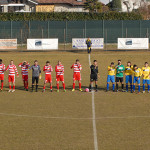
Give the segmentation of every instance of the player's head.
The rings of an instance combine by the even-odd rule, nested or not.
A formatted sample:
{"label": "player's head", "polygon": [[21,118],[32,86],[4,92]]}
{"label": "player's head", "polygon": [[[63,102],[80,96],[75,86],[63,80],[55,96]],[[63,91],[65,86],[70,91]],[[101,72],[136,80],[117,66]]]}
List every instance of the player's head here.
{"label": "player's head", "polygon": [[131,67],[131,62],[129,60],[127,63],[127,66]]}
{"label": "player's head", "polygon": [[136,64],[133,66],[134,70],[138,69],[138,66]]}
{"label": "player's head", "polygon": [[115,66],[114,65],[114,62],[111,62],[111,67]]}
{"label": "player's head", "polygon": [[23,63],[23,66],[26,66],[27,62],[25,60]]}
{"label": "player's head", "polygon": [[38,61],[36,59],[34,62],[34,65],[38,65]]}
{"label": "player's head", "polygon": [[0,64],[2,64],[2,59],[0,59]]}
{"label": "player's head", "polygon": [[78,58],[77,60],[76,58],[76,63],[79,64],[80,63]]}
{"label": "player's head", "polygon": [[58,64],[59,65],[61,65],[61,61],[59,59]]}
{"label": "player's head", "polygon": [[93,63],[96,67],[97,65],[97,60],[94,60]]}
{"label": "player's head", "polygon": [[145,62],[145,67],[148,67],[148,62]]}
{"label": "player's head", "polygon": [[47,66],[50,65],[50,61],[46,61],[46,64]]}
{"label": "player's head", "polygon": [[119,58],[118,63],[118,65],[121,65],[121,60]]}
{"label": "player's head", "polygon": [[14,62],[13,61],[12,59],[10,62],[10,63],[12,66]]}

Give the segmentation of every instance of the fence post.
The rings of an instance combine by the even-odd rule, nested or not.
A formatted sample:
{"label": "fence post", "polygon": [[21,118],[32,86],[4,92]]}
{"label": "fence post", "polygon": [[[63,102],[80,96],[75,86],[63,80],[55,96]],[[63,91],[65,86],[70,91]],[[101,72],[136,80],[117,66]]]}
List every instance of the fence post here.
{"label": "fence post", "polygon": [[67,21],[66,19],[66,23],[65,36],[65,45],[67,42]]}
{"label": "fence post", "polygon": [[123,37],[123,19],[122,21],[122,39]]}
{"label": "fence post", "polygon": [[140,22],[140,32],[139,30],[140,34],[140,39],[141,37],[141,19]]}
{"label": "fence post", "polygon": [[103,38],[105,38],[105,21],[103,19]]}
{"label": "fence post", "polygon": [[64,27],[64,50],[66,50],[66,29]]}
{"label": "fence post", "polygon": [[49,37],[49,20],[48,22],[48,39]]}
{"label": "fence post", "polygon": [[107,28],[105,31],[105,39],[106,37],[105,48],[107,52]]}
{"label": "fence post", "polygon": [[22,30],[23,29],[20,30],[21,34],[20,32],[21,36],[21,49],[23,46],[23,39],[22,32],[23,34]]}
{"label": "fence post", "polygon": [[30,19],[29,21],[29,39],[30,37]]}
{"label": "fence post", "polygon": [[149,31],[147,27],[147,38],[149,38]]}
{"label": "fence post", "polygon": [[12,38],[12,21],[10,22],[11,28],[11,40]]}
{"label": "fence post", "polygon": [[42,29],[42,39],[43,37],[43,27]]}
{"label": "fence post", "polygon": [[86,27],[87,29],[86,24],[86,19],[85,21],[85,38],[87,38],[86,35]]}
{"label": "fence post", "polygon": [[84,27],[83,30],[83,38],[85,38],[84,35],[85,35],[84,31]]}
{"label": "fence post", "polygon": [[126,39],[128,36],[128,31],[126,27]]}

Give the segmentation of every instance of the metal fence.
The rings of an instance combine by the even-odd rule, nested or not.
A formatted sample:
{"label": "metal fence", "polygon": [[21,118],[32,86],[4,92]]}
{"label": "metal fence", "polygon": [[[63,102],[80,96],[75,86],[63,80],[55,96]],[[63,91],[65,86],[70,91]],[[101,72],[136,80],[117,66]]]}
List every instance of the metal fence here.
{"label": "metal fence", "polygon": [[86,37],[95,38],[104,38],[105,40],[105,44],[110,43],[117,43],[117,38],[141,38],[150,37],[150,21],[148,20],[140,20],[134,21],[124,20],[126,21],[118,20],[105,20],[101,20],[99,21],[4,21],[0,21],[0,38],[2,39],[17,38],[19,44],[26,44],[27,38],[57,38],[59,39],[59,43],[63,43],[67,44],[72,42],[72,38],[88,38]]}

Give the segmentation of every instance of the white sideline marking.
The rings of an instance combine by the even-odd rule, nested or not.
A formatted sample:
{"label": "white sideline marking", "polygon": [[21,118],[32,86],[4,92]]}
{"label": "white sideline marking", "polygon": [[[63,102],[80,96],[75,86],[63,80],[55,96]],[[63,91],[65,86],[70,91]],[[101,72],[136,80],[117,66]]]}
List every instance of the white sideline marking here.
{"label": "white sideline marking", "polygon": [[118,117],[120,116],[116,117],[118,116],[110,117],[111,116],[105,117],[100,117],[93,119],[95,118],[80,118],[66,117],[57,117],[43,116],[30,115],[16,114],[2,113],[0,113],[0,116],[6,116],[19,117],[34,118],[49,119],[55,119],[70,120],[96,120],[111,119],[127,119],[142,118],[150,118],[150,116],[124,116],[120,117],[122,116]]}
{"label": "white sideline marking", "polygon": [[[95,104],[94,95],[94,91],[92,91],[92,113],[93,117],[92,122],[93,120],[93,128],[94,142],[94,146],[95,150],[98,150],[98,146],[97,135],[96,120],[95,111]],[[89,57],[89,66],[91,66],[91,61],[90,54],[88,55]]]}

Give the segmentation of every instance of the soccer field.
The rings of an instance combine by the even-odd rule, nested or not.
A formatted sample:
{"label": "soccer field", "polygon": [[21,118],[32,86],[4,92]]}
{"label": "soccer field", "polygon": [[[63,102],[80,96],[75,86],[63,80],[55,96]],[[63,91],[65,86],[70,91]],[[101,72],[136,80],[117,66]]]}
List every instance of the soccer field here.
{"label": "soccer field", "polygon": [[[141,68],[147,60],[150,64],[150,56],[149,52],[93,52],[90,56],[85,52],[78,53],[68,52],[0,52],[0,56],[6,66],[8,65],[10,60],[13,59],[15,64],[16,65],[25,60],[27,60],[31,66],[36,58],[39,62],[42,69],[48,59],[49,60],[54,69],[58,60],[61,60],[65,68],[65,72],[66,94],[61,88],[59,93],[56,92],[55,72],[52,73],[53,81],[53,93],[49,92],[49,85],[47,84],[46,92],[42,93],[44,78],[44,74],[42,71],[42,78],[40,81],[39,92],[24,91],[21,76],[21,71],[19,67],[17,67],[19,71],[20,77],[16,79],[16,93],[8,93],[8,83],[7,79],[8,73],[5,73],[4,91],[0,93],[0,150],[150,150],[150,94],[146,93],[135,94],[118,92],[105,92],[107,75],[107,67],[113,60],[116,64],[118,59],[121,59],[123,64],[126,66],[126,62],[131,60],[132,64],[136,64]],[[99,91],[96,93],[89,93],[76,91],[72,93],[72,81],[73,73],[70,67],[78,58],[83,68],[82,73],[82,86],[83,90],[89,86],[90,72],[89,65],[94,59],[98,59],[100,78],[98,85]],[[29,84],[31,88],[31,70],[29,73]],[[76,83],[76,89],[78,89],[78,83]]]}

